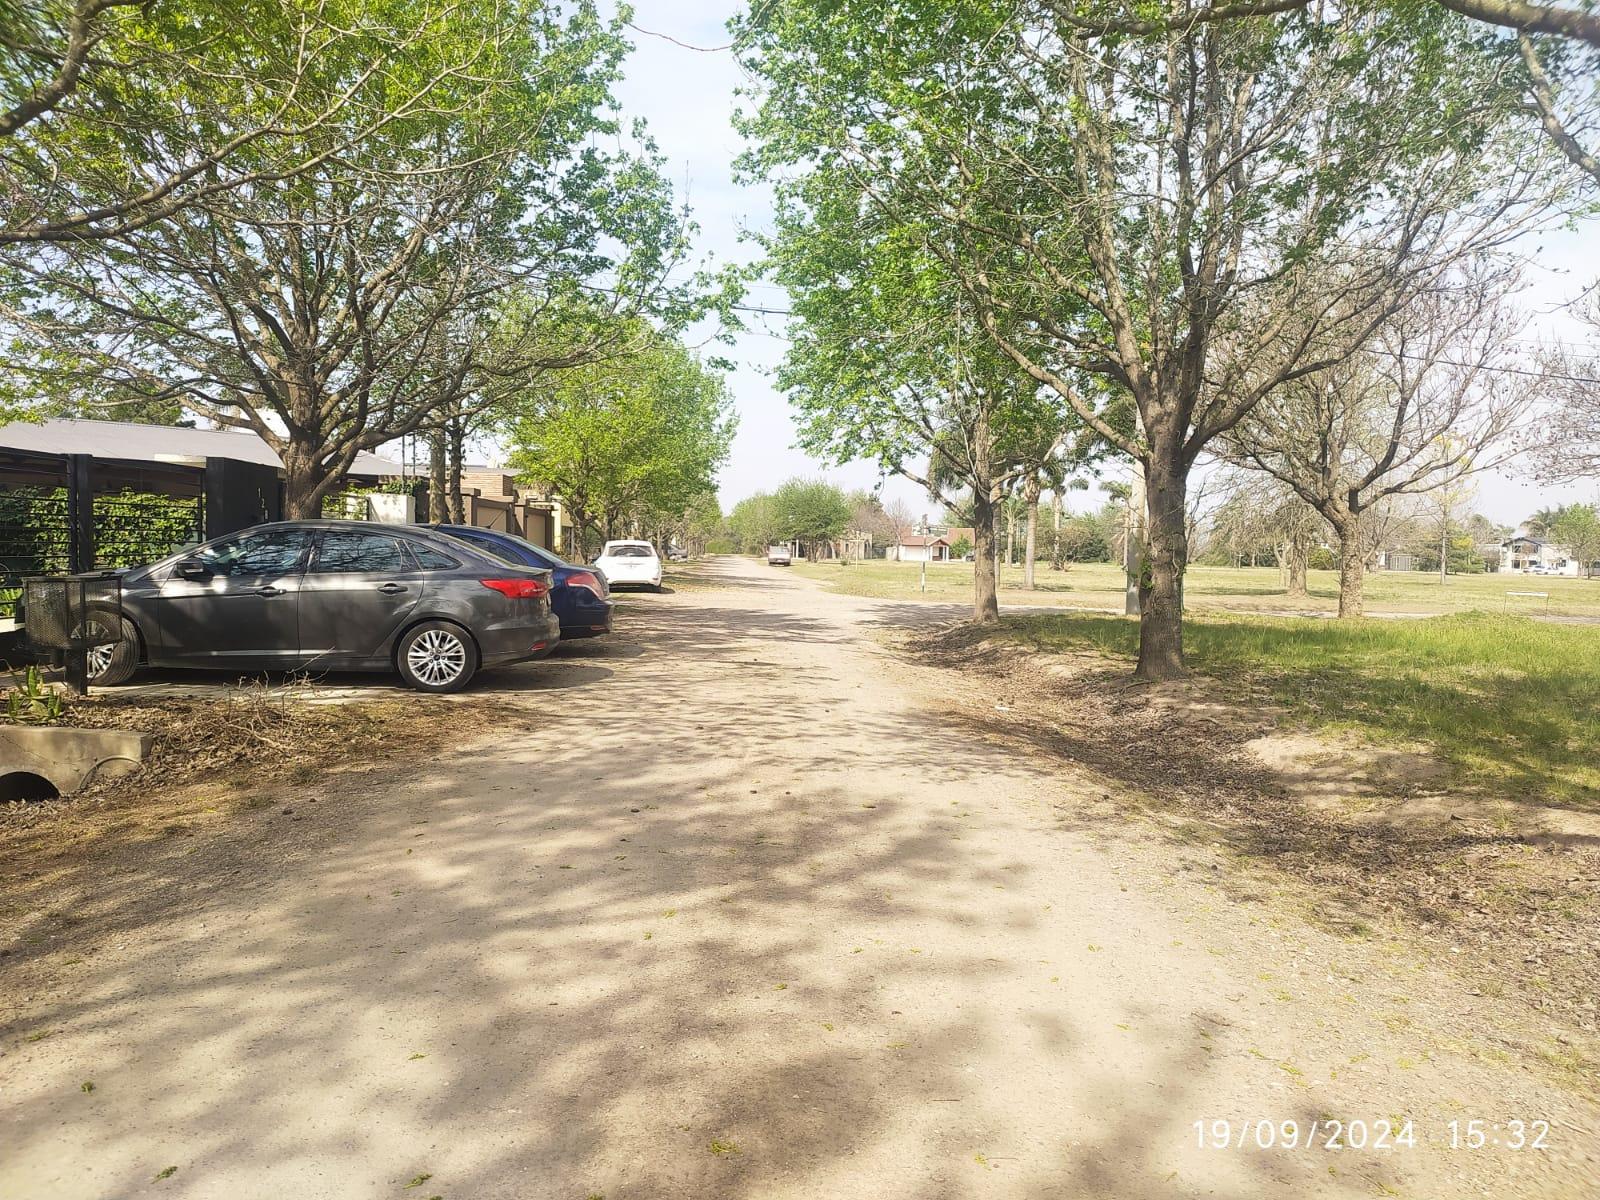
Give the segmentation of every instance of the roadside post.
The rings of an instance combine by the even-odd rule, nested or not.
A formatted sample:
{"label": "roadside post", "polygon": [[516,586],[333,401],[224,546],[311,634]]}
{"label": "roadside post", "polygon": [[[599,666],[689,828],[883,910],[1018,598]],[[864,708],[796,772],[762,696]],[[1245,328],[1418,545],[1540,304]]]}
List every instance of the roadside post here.
{"label": "roadside post", "polygon": [[[923,548],[924,552],[921,562],[920,575],[920,591],[925,594],[926,590],[927,566],[929,556],[931,552],[930,548],[925,544]],[[926,544],[928,536],[928,525],[927,514],[923,514],[922,520],[923,536]]]}

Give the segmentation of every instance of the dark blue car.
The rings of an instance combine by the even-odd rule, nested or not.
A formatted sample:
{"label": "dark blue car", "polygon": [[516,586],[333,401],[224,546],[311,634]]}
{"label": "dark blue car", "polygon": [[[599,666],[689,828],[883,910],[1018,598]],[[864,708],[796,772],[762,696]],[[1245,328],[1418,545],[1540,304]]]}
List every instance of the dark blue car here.
{"label": "dark blue car", "polygon": [[613,605],[605,577],[594,569],[569,564],[551,552],[513,534],[471,526],[440,524],[431,527],[440,532],[464,541],[512,563],[551,570],[553,574],[552,607],[560,623],[560,633],[563,640],[597,636],[612,631]]}

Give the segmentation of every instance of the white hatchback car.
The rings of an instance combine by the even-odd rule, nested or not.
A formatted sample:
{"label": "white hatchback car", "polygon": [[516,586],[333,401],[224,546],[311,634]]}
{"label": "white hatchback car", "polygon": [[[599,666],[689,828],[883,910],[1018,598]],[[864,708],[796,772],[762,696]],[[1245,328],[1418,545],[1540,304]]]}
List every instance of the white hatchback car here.
{"label": "white hatchback car", "polygon": [[649,542],[636,540],[607,541],[593,564],[602,570],[609,585],[614,588],[620,586],[647,586],[659,591],[662,584],[662,562],[655,549]]}

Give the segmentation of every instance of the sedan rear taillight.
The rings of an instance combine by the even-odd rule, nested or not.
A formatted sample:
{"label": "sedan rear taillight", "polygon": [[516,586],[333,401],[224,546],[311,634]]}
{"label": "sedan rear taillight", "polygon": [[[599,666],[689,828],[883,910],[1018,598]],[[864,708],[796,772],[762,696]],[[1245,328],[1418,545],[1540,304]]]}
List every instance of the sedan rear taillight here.
{"label": "sedan rear taillight", "polygon": [[480,579],[482,585],[513,599],[537,599],[545,597],[549,590],[546,584],[538,579]]}
{"label": "sedan rear taillight", "polygon": [[598,596],[604,596],[604,587],[598,577],[593,573],[581,571],[575,571],[566,577],[566,586],[587,588]]}

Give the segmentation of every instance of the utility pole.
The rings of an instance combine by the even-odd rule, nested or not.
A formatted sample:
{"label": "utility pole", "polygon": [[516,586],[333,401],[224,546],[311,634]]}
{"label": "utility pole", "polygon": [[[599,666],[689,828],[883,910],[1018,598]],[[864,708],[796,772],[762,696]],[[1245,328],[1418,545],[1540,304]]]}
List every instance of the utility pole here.
{"label": "utility pole", "polygon": [[1441,533],[1440,556],[1440,577],[1441,587],[1445,586],[1447,582],[1448,553],[1451,506],[1450,499],[1447,489],[1441,496]]}
{"label": "utility pole", "polygon": [[921,593],[926,593],[927,564],[931,549],[928,543],[928,518],[925,512],[922,517],[923,536],[925,544],[923,548],[924,553],[921,560],[920,575],[920,589]]}

